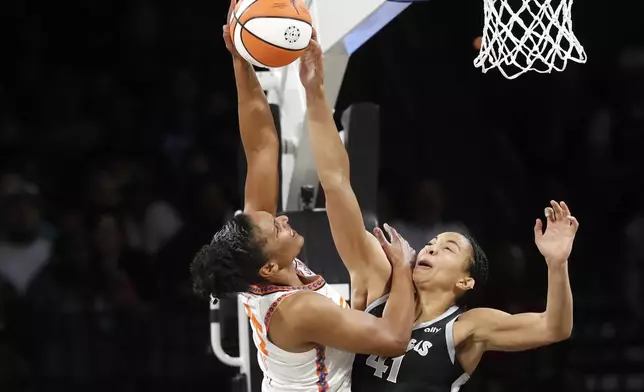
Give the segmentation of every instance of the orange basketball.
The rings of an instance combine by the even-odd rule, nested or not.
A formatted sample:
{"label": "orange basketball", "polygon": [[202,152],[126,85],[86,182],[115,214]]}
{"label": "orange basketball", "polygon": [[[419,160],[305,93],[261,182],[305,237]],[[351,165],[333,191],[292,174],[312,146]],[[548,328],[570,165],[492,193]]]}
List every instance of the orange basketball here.
{"label": "orange basketball", "polygon": [[312,35],[312,22],[310,12],[302,0],[241,0],[237,5],[231,17],[230,28],[234,45],[240,55],[252,64],[265,68],[276,68],[286,66],[299,58],[309,43]]}

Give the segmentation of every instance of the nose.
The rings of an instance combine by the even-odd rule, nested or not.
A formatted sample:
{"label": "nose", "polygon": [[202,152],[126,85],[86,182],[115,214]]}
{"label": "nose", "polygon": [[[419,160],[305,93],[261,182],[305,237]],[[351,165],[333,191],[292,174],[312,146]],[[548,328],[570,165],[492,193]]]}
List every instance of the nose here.
{"label": "nose", "polygon": [[287,224],[289,220],[289,218],[288,217],[284,215],[285,216],[279,216],[277,219],[283,224]]}
{"label": "nose", "polygon": [[428,249],[427,249],[429,254],[431,255],[435,255],[437,253],[436,248],[436,247],[432,245],[428,245]]}
{"label": "nose", "polygon": [[419,253],[419,255],[422,254],[426,254],[433,255],[434,253],[432,246],[428,245],[425,245],[421,250]]}

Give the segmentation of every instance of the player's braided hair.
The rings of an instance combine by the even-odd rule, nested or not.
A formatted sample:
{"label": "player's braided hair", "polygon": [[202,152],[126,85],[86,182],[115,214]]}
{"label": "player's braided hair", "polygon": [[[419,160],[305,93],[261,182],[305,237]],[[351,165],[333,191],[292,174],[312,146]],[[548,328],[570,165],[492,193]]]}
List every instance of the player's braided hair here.
{"label": "player's braided hair", "polygon": [[473,252],[473,256],[469,263],[468,272],[475,282],[474,288],[468,291],[457,300],[459,306],[466,307],[471,306],[478,293],[482,292],[488,277],[488,259],[485,253],[479,244],[471,236],[465,235],[463,236],[470,242]]}
{"label": "player's braided hair", "polygon": [[257,237],[253,223],[247,215],[239,214],[224,224],[222,228],[215,234],[211,243],[202,247],[193,260],[190,267],[194,293],[205,298],[211,297],[218,298],[228,295],[246,291],[250,285],[260,283],[262,279],[259,274],[260,268],[266,263],[267,259],[262,249],[264,242]]}

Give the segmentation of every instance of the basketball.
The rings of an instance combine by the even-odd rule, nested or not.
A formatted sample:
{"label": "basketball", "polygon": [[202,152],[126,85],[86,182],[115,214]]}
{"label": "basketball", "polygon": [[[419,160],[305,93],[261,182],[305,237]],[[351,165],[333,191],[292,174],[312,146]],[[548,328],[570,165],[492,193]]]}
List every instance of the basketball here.
{"label": "basketball", "polygon": [[264,68],[277,68],[285,66],[293,62],[299,58],[309,43],[312,35],[312,21],[310,13],[305,3],[301,0],[240,0],[231,16],[230,27],[233,42],[238,53],[246,60],[252,64]]}

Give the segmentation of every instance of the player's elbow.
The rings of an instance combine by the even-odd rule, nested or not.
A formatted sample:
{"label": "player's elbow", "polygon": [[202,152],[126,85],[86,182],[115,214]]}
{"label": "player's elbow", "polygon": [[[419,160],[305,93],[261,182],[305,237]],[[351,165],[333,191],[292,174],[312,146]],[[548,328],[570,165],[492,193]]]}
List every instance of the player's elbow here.
{"label": "player's elbow", "polygon": [[370,339],[372,343],[372,348],[370,354],[373,354],[381,356],[394,357],[405,354],[410,340],[410,333],[403,333],[387,328],[379,328],[377,333],[370,334]]}
{"label": "player's elbow", "polygon": [[333,197],[337,195],[341,196],[346,190],[346,188],[350,186],[348,175],[342,168],[335,168],[326,170],[318,169],[318,174],[320,181],[325,193],[325,198]]}
{"label": "player's elbow", "polygon": [[247,138],[243,140],[243,145],[245,150],[247,165],[250,167],[256,166],[257,167],[265,168],[269,159],[272,161],[276,160],[279,153],[279,141],[272,127],[261,127],[256,130],[256,135],[252,138]]}
{"label": "player's elbow", "polygon": [[570,338],[572,334],[572,325],[568,326],[565,326],[558,328],[550,333],[551,343],[557,343],[566,340]]}
{"label": "player's elbow", "polygon": [[408,337],[393,336],[390,343],[390,347],[391,352],[386,355],[391,357],[398,356],[405,354],[409,345],[410,339],[409,335]]}
{"label": "player's elbow", "polygon": [[254,96],[254,95],[246,98],[242,98],[238,100],[239,109],[243,114],[251,117],[254,116],[260,116],[270,114],[272,117],[272,112],[263,95],[259,96]]}
{"label": "player's elbow", "polygon": [[409,339],[402,339],[396,336],[390,336],[387,338],[382,340],[378,346],[378,347],[374,354],[382,356],[392,357],[396,357],[405,354],[409,343]]}
{"label": "player's elbow", "polygon": [[543,329],[543,333],[545,344],[552,344],[560,342],[566,340],[570,338],[572,334],[572,330],[573,326],[571,319],[570,322],[564,322],[560,319],[556,320],[556,322],[551,322],[544,316],[543,323],[544,327]]}
{"label": "player's elbow", "polygon": [[566,340],[571,337],[571,332],[560,330],[547,330],[542,332],[537,341],[537,344],[533,345],[536,347],[540,347],[547,346],[561,342]]}

